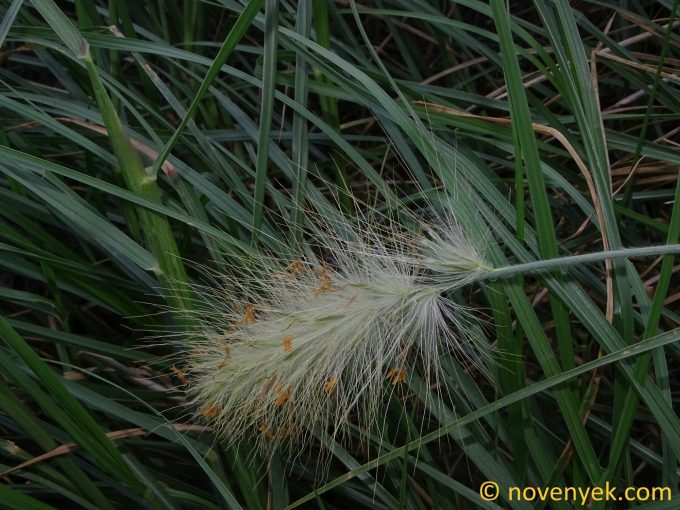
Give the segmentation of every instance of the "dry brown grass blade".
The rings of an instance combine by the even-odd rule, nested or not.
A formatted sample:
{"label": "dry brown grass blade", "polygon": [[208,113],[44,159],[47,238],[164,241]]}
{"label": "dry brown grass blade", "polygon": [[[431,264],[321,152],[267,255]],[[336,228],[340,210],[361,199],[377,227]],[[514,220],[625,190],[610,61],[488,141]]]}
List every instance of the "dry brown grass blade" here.
{"label": "dry brown grass blade", "polygon": [[[80,119],[67,117],[56,117],[55,120],[76,125],[108,137],[108,132],[105,127],[89,123]],[[136,150],[152,161],[158,156],[158,151],[141,141],[133,137],[129,136],[129,140]],[[173,177],[178,175],[177,169],[173,164],[166,160],[161,167],[166,176]],[[16,131],[24,129],[29,129],[40,125],[41,123],[37,121],[33,121],[25,123],[19,124],[7,129],[7,131]]]}
{"label": "dry brown grass blade", "polygon": [[[32,465],[52,458],[70,453],[79,448],[76,443],[70,442],[61,445],[50,451],[28,460],[1,473],[0,474],[0,479],[5,477],[16,471],[24,469]],[[116,431],[112,431],[105,434],[112,441],[133,437],[137,437],[146,435],[150,432],[143,428],[138,428],[125,429]],[[180,424],[171,426],[178,431],[201,431],[210,430],[210,427],[190,424]]]}
{"label": "dry brown grass blade", "polygon": [[8,58],[14,54],[18,53],[27,52],[33,52],[36,46],[31,44],[23,44],[15,48],[10,49],[0,53],[0,66],[4,65]]}
{"label": "dry brown grass blade", "polygon": [[[668,22],[664,25],[659,25],[660,22],[669,20],[666,18],[646,21],[639,17],[632,15],[624,9],[617,9],[617,14],[628,21],[634,26],[638,27],[645,31],[643,34],[640,34],[636,37],[641,37],[646,34],[650,34],[647,37],[655,36],[663,39],[663,36],[668,27]],[[676,19],[673,23],[673,28],[680,26],[680,19]],[[671,38],[668,43],[671,44],[678,45],[677,41]]]}
{"label": "dry brown grass blade", "polygon": [[596,51],[593,54],[615,62],[640,70],[653,74],[659,72],[660,75],[669,80],[680,84],[680,76],[676,73],[671,73],[664,71],[658,71],[656,67],[636,62],[620,57],[614,55],[608,52]]}
{"label": "dry brown grass blade", "polygon": [[[612,267],[612,260],[605,260],[606,276],[606,316],[608,321],[612,324],[614,315],[614,287]],[[602,111],[600,104],[599,87],[599,81],[597,71],[597,60],[594,50],[590,55],[589,61],[590,65],[590,75],[598,110]],[[605,131],[602,115],[598,115],[600,132],[604,135]],[[609,175],[610,187],[611,185],[611,178],[610,171],[611,167],[608,155],[605,153],[607,164],[607,170]],[[606,236],[606,231],[600,215],[599,218],[604,243]],[[604,245],[605,249],[609,249],[608,239]],[[599,202],[594,202],[594,204],[599,204]]]}

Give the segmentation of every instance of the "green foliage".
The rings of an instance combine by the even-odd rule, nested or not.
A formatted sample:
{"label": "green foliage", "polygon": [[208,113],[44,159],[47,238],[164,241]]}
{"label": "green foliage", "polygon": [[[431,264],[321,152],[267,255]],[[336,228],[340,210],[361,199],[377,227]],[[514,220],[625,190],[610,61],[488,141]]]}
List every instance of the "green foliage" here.
{"label": "green foliage", "polygon": [[[677,411],[680,283],[676,269],[680,227],[677,136],[679,113],[677,1],[599,3],[405,0],[331,2],[323,0],[267,1],[0,0],[0,473],[0,508],[462,508],[529,508],[515,501],[482,502],[477,488],[486,479],[508,486],[668,486],[679,499],[680,420]],[[309,205],[352,214],[346,191],[374,208],[407,222],[407,211],[426,203],[445,208],[498,271],[449,296],[487,319],[471,332],[490,346],[479,367],[466,367],[454,355],[442,358],[442,388],[429,388],[415,374],[401,391],[385,392],[383,433],[372,436],[353,422],[342,444],[320,430],[301,456],[260,459],[249,441],[230,447],[185,404],[180,339],[158,342],[153,336],[194,330],[183,314],[158,312],[192,309],[207,272],[238,264],[246,253],[292,260],[303,242]],[[674,502],[632,503],[627,508],[674,508]],[[572,509],[571,503],[534,503],[532,508]]]}

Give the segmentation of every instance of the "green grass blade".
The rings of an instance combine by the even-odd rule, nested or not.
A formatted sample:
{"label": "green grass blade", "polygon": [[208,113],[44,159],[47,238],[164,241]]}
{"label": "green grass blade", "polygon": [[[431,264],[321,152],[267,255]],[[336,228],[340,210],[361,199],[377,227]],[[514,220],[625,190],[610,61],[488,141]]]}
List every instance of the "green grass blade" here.
{"label": "green grass blade", "polygon": [[180,135],[187,124],[194,114],[202,98],[204,97],[210,86],[219,74],[222,67],[244,35],[262,6],[264,0],[250,0],[237,19],[231,29],[209,69],[180,124],[171,137],[160,152],[154,163],[151,173],[155,176],[171,152]]}
{"label": "green grass blade", "polygon": [[23,3],[23,0],[13,0],[11,4],[7,7],[4,15],[0,23],[0,48],[3,45],[8,32],[10,29],[15,19],[17,14]]}
{"label": "green grass blade", "polygon": [[257,245],[262,225],[264,207],[265,183],[267,178],[269,159],[270,136],[272,124],[274,105],[275,82],[277,62],[278,10],[279,4],[278,0],[265,0],[265,12],[264,43],[262,93],[256,163],[256,169],[253,211],[252,244]]}

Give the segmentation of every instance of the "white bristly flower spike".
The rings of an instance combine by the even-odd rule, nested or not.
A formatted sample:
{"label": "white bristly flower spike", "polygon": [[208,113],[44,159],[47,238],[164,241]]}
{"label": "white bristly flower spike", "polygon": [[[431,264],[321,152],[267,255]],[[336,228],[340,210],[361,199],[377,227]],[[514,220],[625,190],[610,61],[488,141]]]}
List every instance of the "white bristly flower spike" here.
{"label": "white bristly flower spike", "polygon": [[224,277],[224,286],[211,292],[211,309],[202,315],[203,329],[192,342],[187,357],[186,372],[190,397],[201,413],[228,442],[236,443],[252,435],[265,452],[283,446],[298,448],[318,429],[336,435],[350,419],[366,430],[376,423],[385,387],[394,388],[406,382],[417,367],[428,378],[438,376],[440,357],[447,352],[466,359],[474,342],[467,332],[470,321],[468,311],[445,296],[447,291],[471,282],[477,274],[490,269],[455,224],[431,223],[424,225],[420,234],[414,234],[389,222],[378,224],[365,220],[351,224],[344,220],[323,220],[314,237],[315,246],[297,259],[280,263],[266,257],[248,261]]}

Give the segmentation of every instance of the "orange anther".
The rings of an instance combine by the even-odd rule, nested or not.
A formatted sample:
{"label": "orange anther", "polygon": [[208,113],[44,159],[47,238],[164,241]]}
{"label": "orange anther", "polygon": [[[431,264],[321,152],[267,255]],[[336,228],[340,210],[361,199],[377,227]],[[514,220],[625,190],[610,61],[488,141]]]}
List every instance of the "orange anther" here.
{"label": "orange anther", "polygon": [[338,378],[334,377],[329,377],[326,382],[324,386],[324,389],[327,394],[330,394],[338,384]]}
{"label": "orange anther", "polygon": [[319,276],[321,283],[321,287],[314,292],[314,297],[318,297],[323,293],[331,290],[331,280],[329,274],[328,265],[324,262],[321,267],[314,270],[319,272]]}
{"label": "orange anther", "polygon": [[224,350],[225,356],[222,362],[218,365],[217,369],[222,369],[226,367],[228,363],[228,360],[232,358],[231,350],[230,346],[225,344],[224,346]]}
{"label": "orange anther", "polygon": [[292,335],[286,335],[283,340],[283,346],[284,352],[288,353],[292,350],[293,344],[293,339]]}
{"label": "orange anther", "polygon": [[221,409],[221,408],[218,404],[214,404],[209,406],[207,405],[203,408],[201,412],[203,416],[210,419],[216,417],[219,413]]}
{"label": "orange anther", "polygon": [[298,258],[294,260],[285,268],[295,277],[304,269],[304,266],[300,258]]}
{"label": "orange anther", "polygon": [[255,313],[255,309],[254,305],[250,305],[245,309],[244,316],[244,321],[242,321],[246,324],[254,324],[256,321]]}
{"label": "orange anther", "polygon": [[279,406],[283,405],[288,399],[290,395],[290,388],[283,389],[283,384],[279,381],[277,381],[274,390],[275,395],[277,395],[277,399],[275,401],[275,405]]}
{"label": "orange anther", "polygon": [[171,370],[180,381],[184,385],[188,384],[188,381],[184,374],[173,364],[171,367]]}
{"label": "orange anther", "polygon": [[407,372],[403,367],[398,368],[393,368],[389,370],[386,375],[386,379],[390,379],[391,384],[394,385],[405,381]]}
{"label": "orange anther", "polygon": [[[260,398],[261,398],[267,394],[276,380],[277,378],[275,374],[273,374],[266,382],[258,396]],[[277,388],[278,386],[282,383],[277,383]]]}
{"label": "orange anther", "polygon": [[273,437],[273,433],[269,425],[264,421],[262,421],[259,428],[259,431],[266,435],[269,439]]}

